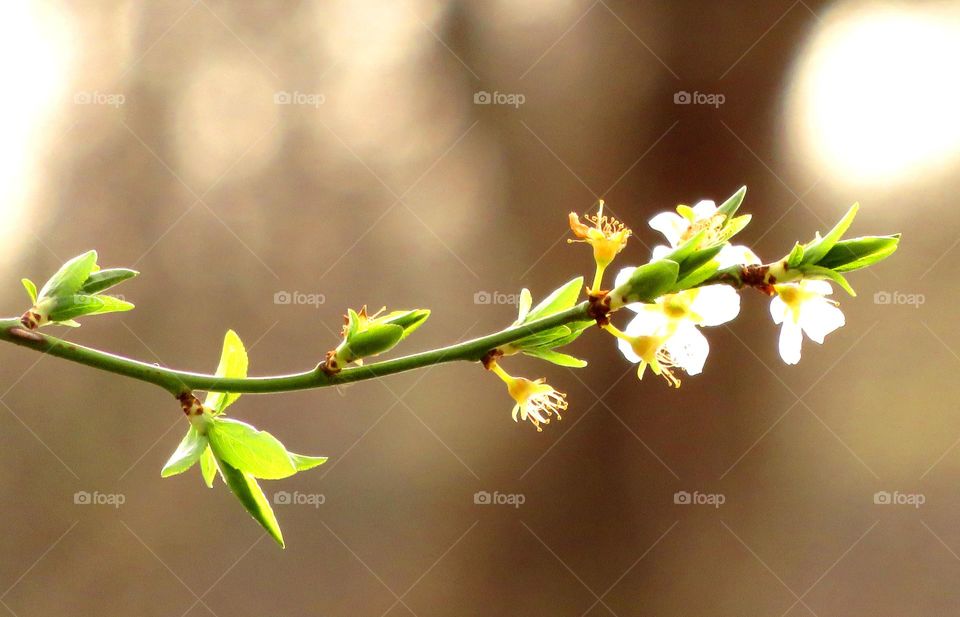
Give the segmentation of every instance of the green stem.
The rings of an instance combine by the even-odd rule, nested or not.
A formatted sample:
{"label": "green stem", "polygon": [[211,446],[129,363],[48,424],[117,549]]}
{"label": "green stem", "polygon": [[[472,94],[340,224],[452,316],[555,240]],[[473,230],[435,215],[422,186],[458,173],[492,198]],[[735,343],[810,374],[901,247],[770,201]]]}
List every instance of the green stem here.
{"label": "green stem", "polygon": [[590,319],[588,301],[566,310],[534,321],[461,343],[362,366],[346,368],[334,375],[327,375],[318,367],[304,372],[285,375],[242,378],[227,378],[166,368],[87,347],[34,331],[27,331],[22,327],[18,318],[0,319],[0,339],[50,355],[159,386],[176,396],[195,390],[242,393],[272,393],[325,387],[370,379],[448,362],[459,361],[477,362],[493,349],[529,336],[561,325]]}

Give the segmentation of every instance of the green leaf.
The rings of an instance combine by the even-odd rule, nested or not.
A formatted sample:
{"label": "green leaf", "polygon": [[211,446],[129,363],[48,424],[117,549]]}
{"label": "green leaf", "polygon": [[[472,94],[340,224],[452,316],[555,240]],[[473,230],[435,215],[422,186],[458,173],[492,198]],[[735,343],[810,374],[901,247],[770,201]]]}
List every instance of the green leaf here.
{"label": "green leaf", "polygon": [[164,466],[161,472],[161,477],[165,478],[174,475],[182,473],[192,467],[208,448],[208,442],[206,437],[199,434],[195,428],[191,426],[173,454]]}
{"label": "green leaf", "polygon": [[813,265],[817,265],[820,259],[826,255],[840,239],[853,222],[859,208],[859,203],[854,203],[848,211],[828,233],[818,240],[813,241],[806,247],[803,263]]}
{"label": "green leaf", "polygon": [[275,515],[261,488],[253,476],[238,469],[221,459],[218,463],[225,482],[250,515],[261,525],[283,549],[285,546],[281,531]]}
{"label": "green leaf", "polygon": [[[219,377],[230,378],[247,378],[249,360],[244,345],[238,335],[232,330],[228,330],[225,335],[220,360],[215,375]],[[213,410],[215,414],[219,414],[240,397],[240,393],[230,393],[208,392],[203,405]]]}
{"label": "green leaf", "polygon": [[588,365],[586,361],[567,354],[546,349],[529,349],[522,352],[527,355],[547,361],[560,366],[575,368],[582,368]]}
{"label": "green leaf", "polygon": [[743,186],[722,204],[718,208],[717,213],[725,215],[729,220],[737,212],[743,201],[747,190],[747,186]]}
{"label": "green leaf", "polygon": [[24,278],[20,281],[30,297],[33,304],[36,304],[37,300],[37,289],[34,283],[30,279]]}
{"label": "green leaf", "polygon": [[[691,273],[713,260],[724,248],[725,244],[721,244],[704,249],[699,250],[689,255],[679,267],[677,278],[685,278]],[[679,287],[675,285],[674,288]]]}
{"label": "green leaf", "polygon": [[856,296],[855,292],[843,275],[835,271],[823,267],[807,265],[800,268],[804,278],[820,279],[827,280],[834,282],[847,292],[850,296]]}
{"label": "green leaf", "polygon": [[204,451],[200,458],[200,466],[203,479],[208,488],[212,488],[215,477],[218,470],[218,465],[209,444]]}
{"label": "green leaf", "polygon": [[581,290],[583,286],[583,276],[573,279],[555,290],[528,312],[523,323],[529,323],[538,319],[549,316],[568,309],[574,306],[580,295]]}
{"label": "green leaf", "polygon": [[686,275],[674,285],[673,290],[680,291],[690,289],[698,286],[718,272],[719,268],[719,264],[715,261],[711,261],[699,268]]}
{"label": "green leaf", "polygon": [[875,264],[887,258],[898,249],[900,234],[888,236],[870,236],[854,238],[838,242],[818,263],[819,266],[842,272],[852,271]]}
{"label": "green leaf", "polygon": [[662,258],[682,264],[685,259],[698,248],[700,244],[706,235],[706,230],[702,230],[694,235],[680,246]]}
{"label": "green leaf", "polygon": [[301,455],[293,453],[288,453],[298,471],[305,471],[326,463],[329,457],[317,457]]}
{"label": "green leaf", "polygon": [[637,302],[651,302],[671,289],[677,279],[679,271],[679,265],[675,262],[667,260],[658,260],[636,268],[627,282],[610,292],[611,300],[611,307],[615,309],[627,304]]}
{"label": "green leaf", "polygon": [[40,299],[74,295],[79,291],[82,285],[96,268],[97,252],[92,250],[67,261],[45,284],[37,295]]}
{"label": "green leaf", "polygon": [[97,271],[90,274],[79,290],[83,294],[96,294],[115,286],[124,281],[139,275],[139,271],[123,268],[112,268]]}
{"label": "green leaf", "polygon": [[268,432],[259,430],[249,424],[229,418],[216,417],[208,431],[209,444],[218,460],[223,461],[255,477],[263,479],[279,479],[291,476],[297,472],[297,468],[283,444]]}
{"label": "green leaf", "polygon": [[83,316],[128,311],[134,308],[133,304],[110,296],[73,294],[75,295],[56,296],[52,301],[52,307],[49,313],[49,319],[53,322],[62,322]]}

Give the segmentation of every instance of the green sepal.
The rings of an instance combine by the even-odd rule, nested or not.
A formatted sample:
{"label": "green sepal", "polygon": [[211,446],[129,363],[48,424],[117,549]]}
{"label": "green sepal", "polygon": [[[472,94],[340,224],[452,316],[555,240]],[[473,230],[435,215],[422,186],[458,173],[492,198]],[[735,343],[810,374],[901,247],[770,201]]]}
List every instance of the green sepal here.
{"label": "green sepal", "polygon": [[259,430],[249,424],[234,419],[217,417],[213,419],[207,433],[210,445],[218,461],[225,461],[234,467],[260,479],[282,479],[293,475],[297,472],[297,468],[283,444],[268,432]]}
{"label": "green sepal", "polygon": [[638,302],[647,303],[651,302],[670,290],[676,282],[679,271],[679,265],[675,262],[667,260],[658,260],[635,268],[627,282],[610,291],[611,309],[617,309],[627,304]]}
{"label": "green sepal", "polygon": [[824,257],[820,259],[817,265],[839,272],[847,272],[873,265],[887,258],[897,250],[901,235],[895,234],[888,236],[868,236],[848,239],[837,242]]}
{"label": "green sepal", "polygon": [[582,368],[588,365],[586,361],[567,354],[547,349],[528,349],[523,351],[526,355],[547,361],[560,366],[575,368]]}
{"label": "green sepal", "polygon": [[131,278],[138,276],[139,272],[131,269],[123,268],[110,268],[97,271],[90,274],[79,290],[80,293],[89,294],[94,294],[99,293],[115,286]]}
{"label": "green sepal", "polygon": [[817,265],[819,262],[834,246],[851,225],[859,209],[859,203],[854,203],[851,207],[835,226],[825,235],[821,238],[816,239],[805,247],[803,262],[805,264]]}
{"label": "green sepal", "polygon": [[396,325],[403,328],[403,334],[401,340],[407,337],[424,323],[429,318],[431,311],[427,309],[416,309],[412,310],[405,310],[395,311],[371,320],[371,325]]}
{"label": "green sepal", "polygon": [[[248,356],[243,343],[239,336],[232,330],[228,330],[225,335],[220,360],[214,376],[224,378],[246,378],[249,364]],[[212,391],[207,393],[203,406],[212,410],[215,415],[221,413],[241,396],[240,393],[223,393]]]}
{"label": "green sepal", "polygon": [[797,241],[794,246],[786,258],[788,268],[797,268],[802,262],[803,264],[805,250],[803,245]]}
{"label": "green sepal", "polygon": [[729,219],[725,222],[723,227],[720,232],[717,241],[722,243],[728,241],[746,227],[752,219],[752,215],[747,214]]}
{"label": "green sepal", "polygon": [[128,311],[134,308],[133,304],[111,296],[74,294],[53,297],[48,315],[50,322],[61,322],[68,321],[81,316],[103,314],[107,313]]}
{"label": "green sepal", "polygon": [[83,284],[96,268],[97,252],[92,250],[69,260],[46,282],[37,295],[39,300],[77,294]]}
{"label": "green sepal", "polygon": [[37,289],[35,284],[29,279],[23,278],[21,282],[24,288],[30,297],[33,304],[36,304],[37,300]]}
{"label": "green sepal", "polygon": [[856,296],[855,292],[843,275],[833,270],[817,266],[806,265],[799,269],[802,273],[804,278],[828,280],[834,282],[847,292],[850,296]]}
{"label": "green sepal", "polygon": [[743,186],[719,206],[716,213],[724,215],[727,219],[731,219],[740,207],[744,199],[747,190],[747,186]]}
{"label": "green sepal", "polygon": [[161,477],[165,478],[174,475],[182,473],[191,468],[208,448],[208,442],[207,438],[199,433],[194,426],[190,426],[186,434],[175,451],[164,466],[161,472]]}
{"label": "green sepal", "polygon": [[391,324],[372,326],[368,329],[361,331],[349,336],[338,351],[338,356],[346,363],[367,357],[377,355],[390,350],[404,338],[405,331],[402,326]]}
{"label": "green sepal", "polygon": [[224,480],[230,489],[248,512],[270,535],[283,549],[285,546],[280,527],[272,508],[255,478],[251,475],[232,466],[220,458],[217,462]]}
{"label": "green sepal", "polygon": [[527,323],[567,310],[575,305],[583,286],[583,276],[575,278],[556,289],[528,312],[525,317],[522,323]]}

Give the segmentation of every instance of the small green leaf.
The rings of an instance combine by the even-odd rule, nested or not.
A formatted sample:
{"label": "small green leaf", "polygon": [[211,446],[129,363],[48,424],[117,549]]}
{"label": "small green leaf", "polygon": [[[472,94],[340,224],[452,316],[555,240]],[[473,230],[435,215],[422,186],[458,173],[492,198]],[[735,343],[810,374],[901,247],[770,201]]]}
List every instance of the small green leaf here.
{"label": "small green leaf", "polygon": [[560,366],[575,368],[582,368],[588,365],[586,361],[567,354],[547,349],[529,349],[524,351],[525,354],[534,357],[547,361]]}
{"label": "small green leaf", "polygon": [[406,310],[394,311],[371,321],[371,324],[396,325],[404,329],[402,339],[407,337],[424,323],[429,317],[432,311],[425,309],[417,309],[413,310]]}
{"label": "small green leaf", "polygon": [[850,296],[856,296],[855,292],[843,275],[835,271],[823,267],[806,265],[800,268],[804,278],[820,279],[827,280],[834,282],[847,292]]}
{"label": "small green leaf", "polygon": [[164,466],[161,472],[161,477],[165,478],[174,475],[182,473],[192,467],[208,448],[208,442],[206,437],[199,434],[195,428],[191,426],[173,454]]}
{"label": "small green leaf", "polygon": [[124,281],[137,276],[139,272],[130,269],[122,268],[110,268],[91,273],[79,290],[80,293],[89,294],[96,294],[115,286]]}
{"label": "small green leaf", "polygon": [[328,457],[317,457],[301,455],[293,453],[288,454],[296,467],[298,472],[308,470],[323,464],[327,462]]}
{"label": "small green leaf", "polygon": [[628,281],[610,292],[612,308],[617,309],[626,304],[638,302],[651,302],[671,289],[677,279],[679,271],[679,265],[675,262],[667,260],[658,260],[636,268],[632,273]]}
{"label": "small green leaf", "polygon": [[523,288],[520,293],[518,304],[518,317],[514,324],[515,325],[523,323],[531,308],[532,304],[532,295],[528,288]]}
{"label": "small green leaf", "polygon": [[747,186],[743,186],[717,208],[717,213],[725,215],[728,219],[732,218],[742,204],[747,190]]}
{"label": "small green leaf", "polygon": [[680,246],[662,258],[682,264],[685,259],[698,248],[702,241],[706,237],[707,231],[702,230],[690,238]]}
{"label": "small green leaf", "polygon": [[211,449],[208,444],[200,458],[200,466],[203,479],[208,488],[212,488],[213,484],[218,468],[216,460]]}
{"label": "small green leaf", "polygon": [[887,258],[898,249],[900,234],[888,236],[870,236],[854,238],[840,241],[818,262],[819,266],[842,272],[852,271],[875,264]]}
{"label": "small green leaf", "polygon": [[263,479],[280,479],[294,475],[297,471],[296,465],[292,462],[289,454],[283,444],[268,432],[259,430],[251,425],[234,419],[216,417],[208,431],[208,438],[214,454],[218,460],[223,461],[255,477]]}
{"label": "small green leaf", "polygon": [[536,320],[568,309],[573,307],[580,295],[581,290],[583,286],[583,276],[573,279],[555,290],[528,312],[523,323],[529,323]]}
{"label": "small green leaf", "polygon": [[803,263],[813,265],[817,265],[820,259],[826,255],[841,238],[853,222],[859,208],[859,203],[854,203],[844,216],[840,220],[828,233],[818,240],[813,241],[806,247]]}
{"label": "small green leaf", "polygon": [[679,291],[690,289],[698,286],[716,274],[719,269],[719,264],[715,261],[711,261],[686,275],[674,285],[674,290]]}
{"label": "small green leaf", "polygon": [[30,297],[33,304],[36,304],[37,300],[37,289],[34,283],[30,279],[24,278],[20,281]]}
{"label": "small green leaf", "polygon": [[218,463],[225,482],[250,515],[261,525],[283,549],[285,546],[279,524],[273,511],[261,488],[253,476],[238,469],[221,459]]}
{"label": "small green leaf", "polygon": [[[225,335],[220,360],[215,375],[219,377],[230,378],[246,378],[249,364],[248,356],[243,343],[238,335],[232,330],[228,330]],[[230,393],[208,392],[203,405],[213,410],[217,414],[221,413],[240,397],[240,393]]]}
{"label": "small green leaf", "polygon": [[[685,278],[691,273],[701,268],[703,265],[708,263],[716,257],[723,249],[726,244],[722,244],[696,251],[687,256],[683,263],[679,265],[677,278]],[[675,285],[674,290],[679,286]]]}
{"label": "small green leaf", "polygon": [[67,261],[45,284],[37,295],[40,299],[74,295],[79,291],[82,285],[96,268],[97,252],[92,250]]}

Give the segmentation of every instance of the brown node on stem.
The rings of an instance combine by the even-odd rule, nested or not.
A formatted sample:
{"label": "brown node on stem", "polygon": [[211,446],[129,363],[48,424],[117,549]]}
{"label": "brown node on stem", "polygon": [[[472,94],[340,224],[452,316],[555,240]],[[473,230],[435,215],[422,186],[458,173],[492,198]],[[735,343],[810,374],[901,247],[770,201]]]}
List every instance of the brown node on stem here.
{"label": "brown node on stem", "polygon": [[766,294],[772,296],[776,293],[773,286],[776,282],[776,278],[769,275],[770,266],[766,265],[749,264],[742,267],[741,274],[741,281],[743,285],[753,287]]}
{"label": "brown node on stem", "polygon": [[39,326],[41,318],[40,314],[32,309],[30,309],[23,313],[20,319],[20,323],[28,330],[36,330]]}
{"label": "brown node on stem", "polygon": [[340,372],[342,368],[336,358],[336,353],[335,349],[330,351],[326,352],[325,359],[317,368],[329,376],[333,376]]}
{"label": "brown node on stem", "polygon": [[203,405],[196,396],[194,396],[192,392],[186,392],[181,394],[177,397],[181,404],[181,408],[187,417],[203,414]]}
{"label": "brown node on stem", "polygon": [[602,328],[610,322],[609,316],[611,301],[608,290],[591,291],[588,292],[588,300],[589,304],[588,311],[588,315],[595,320],[598,326]]}
{"label": "brown node on stem", "polygon": [[492,365],[496,363],[497,359],[503,356],[505,354],[499,348],[495,348],[485,353],[483,357],[481,358],[481,362],[486,370],[490,370]]}

